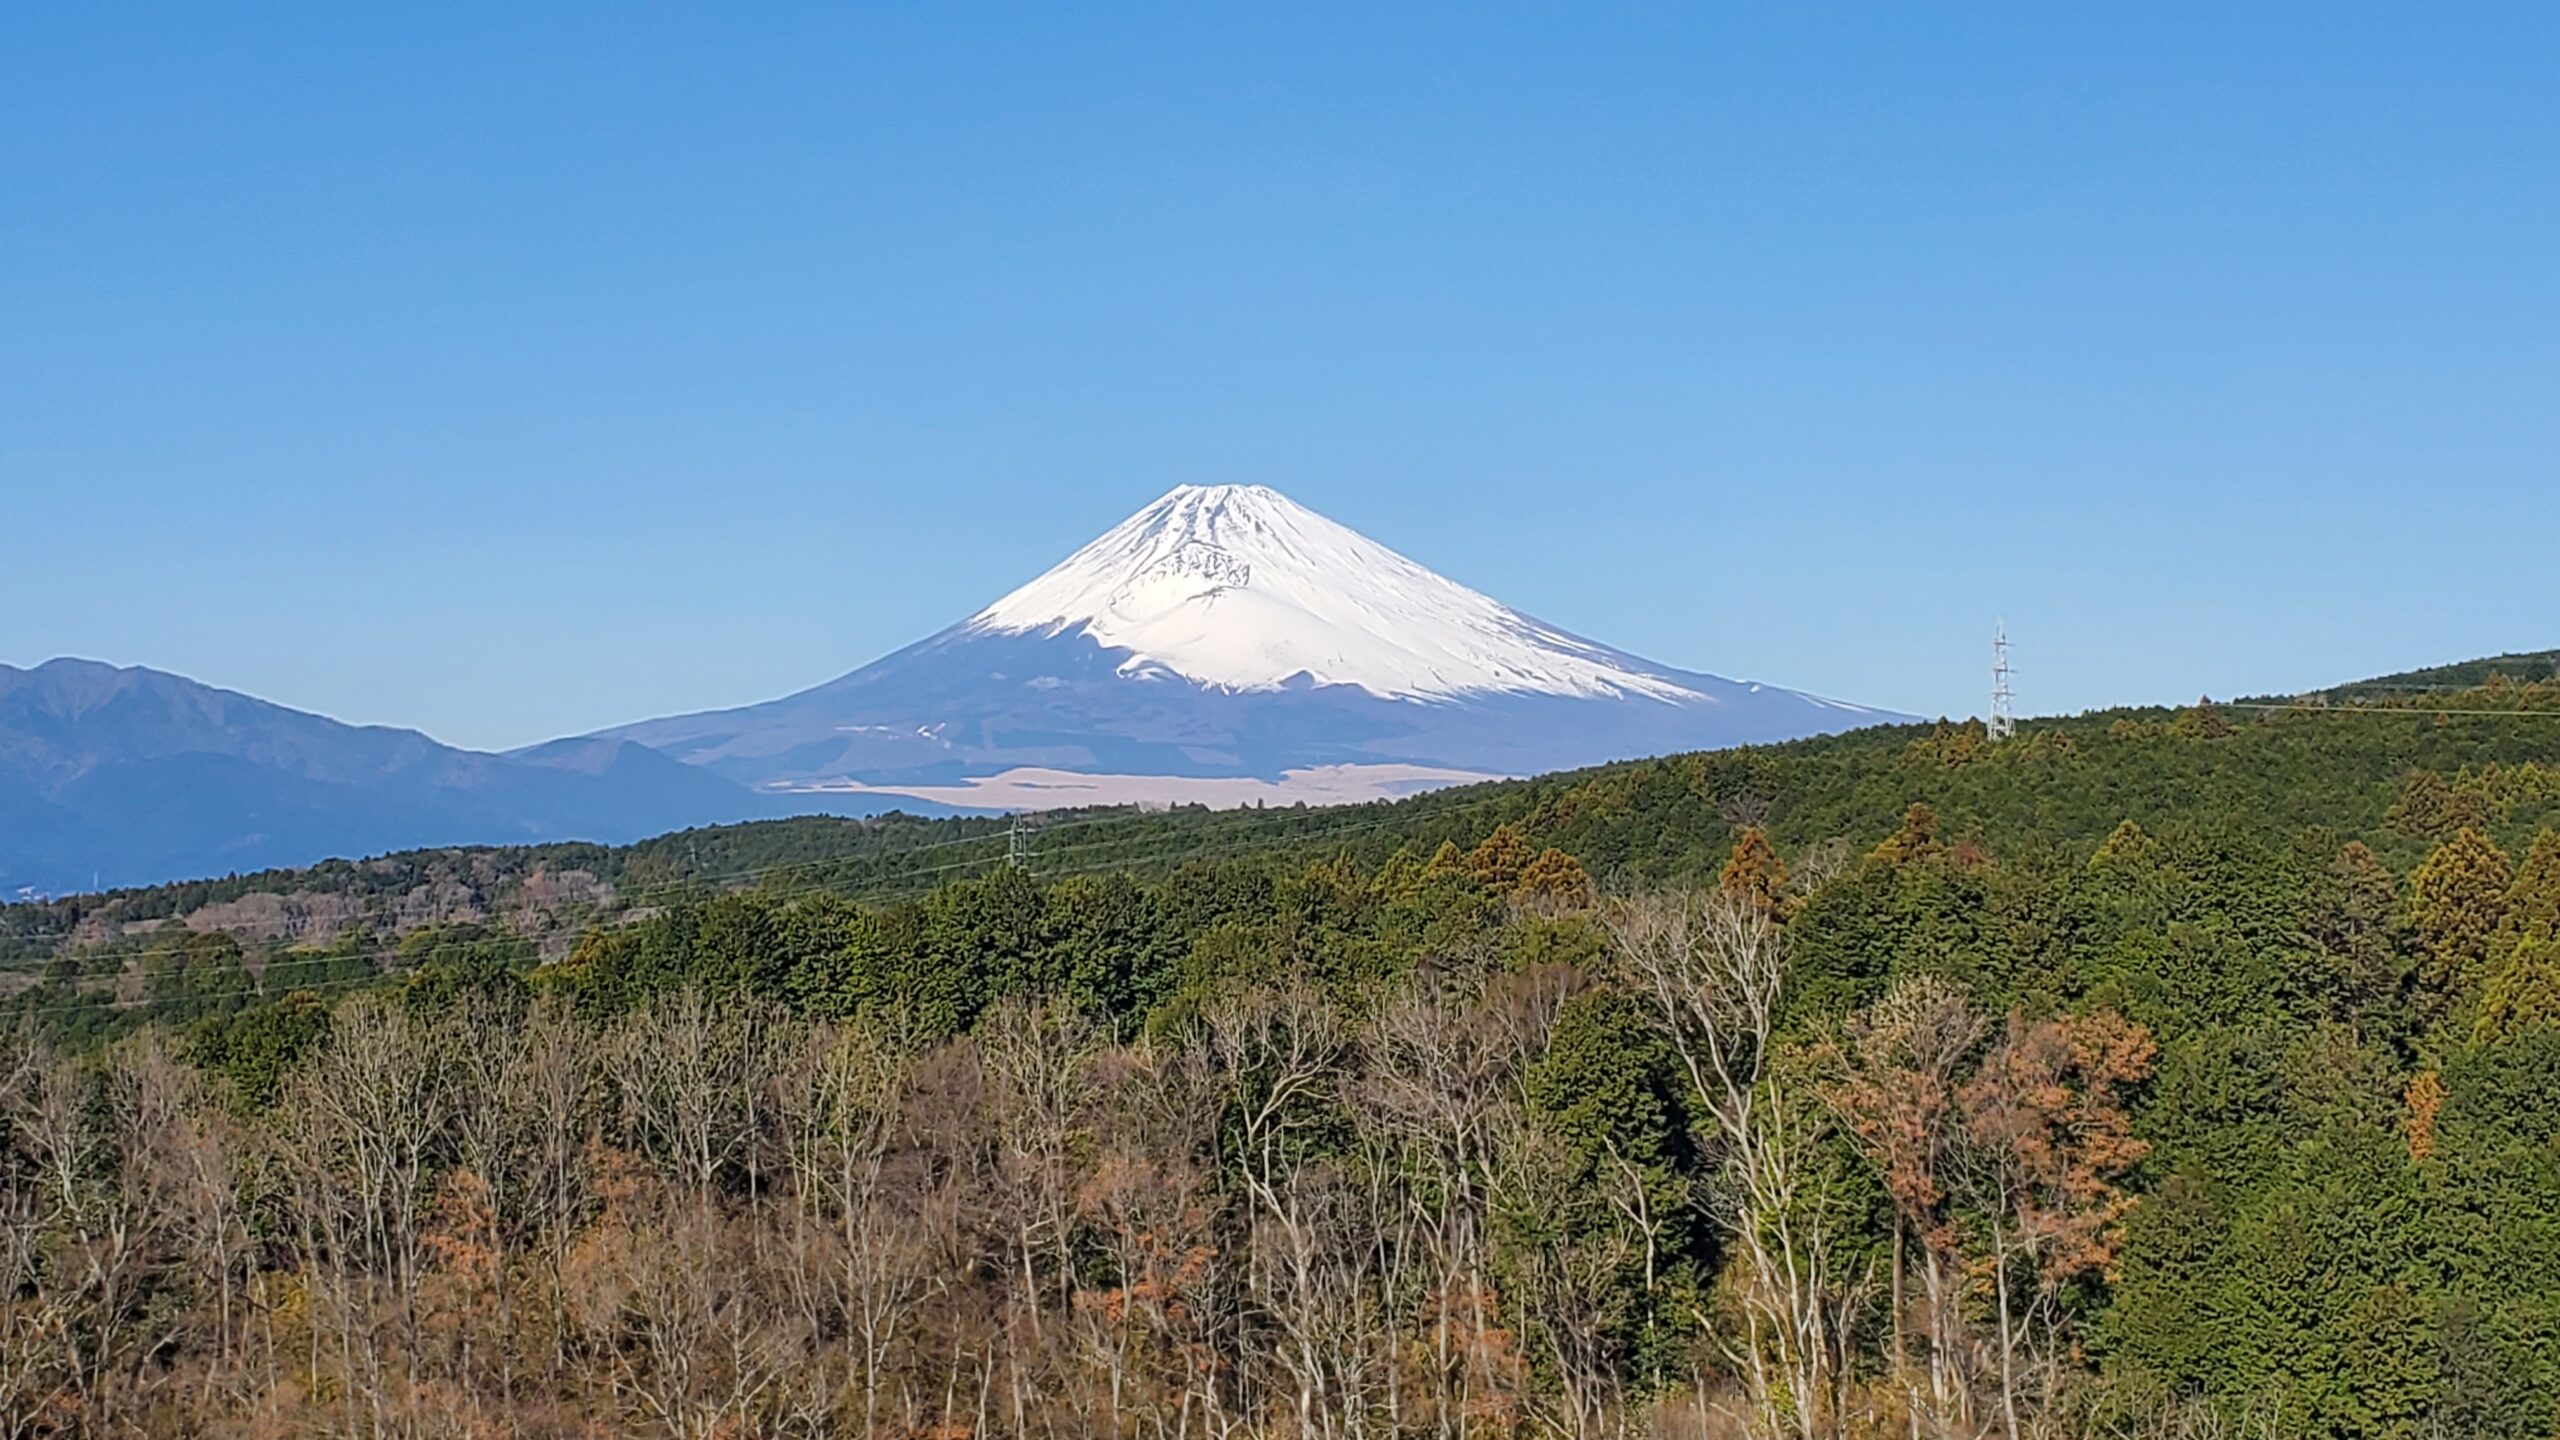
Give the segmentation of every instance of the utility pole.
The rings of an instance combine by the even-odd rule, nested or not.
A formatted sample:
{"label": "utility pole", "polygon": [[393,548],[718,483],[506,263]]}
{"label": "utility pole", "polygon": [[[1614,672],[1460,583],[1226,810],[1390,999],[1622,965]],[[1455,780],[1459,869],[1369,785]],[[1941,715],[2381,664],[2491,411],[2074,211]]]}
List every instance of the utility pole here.
{"label": "utility pole", "polygon": [[1993,651],[1991,712],[1987,724],[1988,739],[1994,742],[2004,741],[2014,735],[2015,727],[2011,682],[2012,672],[2009,660],[2009,645],[2005,633],[2005,622],[1996,620]]}

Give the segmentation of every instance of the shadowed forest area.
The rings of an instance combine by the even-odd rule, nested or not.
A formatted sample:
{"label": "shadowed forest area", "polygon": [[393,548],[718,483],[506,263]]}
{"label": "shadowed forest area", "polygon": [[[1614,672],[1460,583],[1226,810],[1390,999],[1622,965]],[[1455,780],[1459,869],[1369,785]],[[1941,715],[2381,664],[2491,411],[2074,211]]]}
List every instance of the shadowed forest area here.
{"label": "shadowed forest area", "polygon": [[[837,871],[807,823],[710,833],[687,848],[580,855],[582,912],[528,908],[528,882],[569,893],[533,851],[467,857],[485,886],[461,920],[385,880],[325,936],[178,922],[201,906],[147,893],[14,908],[7,931],[24,974],[0,1075],[5,1147],[0,1435],[1501,1437],[2550,1436],[2560,1425],[2560,686],[2487,677],[2477,688],[2279,708],[2202,706],[2037,724],[2006,744],[1950,724],[1639,763],[1332,814],[1129,817],[1007,864],[992,826],[879,830]],[[314,891],[265,879],[210,898]]]}

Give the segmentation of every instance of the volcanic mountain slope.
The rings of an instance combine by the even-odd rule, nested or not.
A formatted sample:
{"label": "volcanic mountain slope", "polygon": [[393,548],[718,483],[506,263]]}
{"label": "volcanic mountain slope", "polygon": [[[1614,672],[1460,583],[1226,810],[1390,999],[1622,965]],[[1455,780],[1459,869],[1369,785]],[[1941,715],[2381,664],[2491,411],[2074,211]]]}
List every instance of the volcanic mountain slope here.
{"label": "volcanic mountain slope", "polygon": [[1355,799],[1487,776],[1538,772],[1648,754],[1790,738],[1909,718],[1780,688],[1673,669],[1566,632],[1498,603],[1261,486],[1183,487],[1166,494],[1041,576],[952,627],[826,684],[764,704],[652,721],[605,731],[767,791],[880,790],[960,803],[1043,806],[1134,799]]}

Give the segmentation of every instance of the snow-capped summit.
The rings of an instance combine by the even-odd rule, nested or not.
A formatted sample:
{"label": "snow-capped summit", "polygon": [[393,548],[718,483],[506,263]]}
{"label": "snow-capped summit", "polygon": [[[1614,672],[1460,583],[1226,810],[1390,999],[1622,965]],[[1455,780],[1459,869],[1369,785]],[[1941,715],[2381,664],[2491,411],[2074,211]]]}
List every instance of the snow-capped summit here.
{"label": "snow-capped summit", "polygon": [[971,618],[828,683],[760,705],[652,721],[607,731],[768,791],[882,793],[947,804],[1032,809],[1120,801],[1348,801],[1495,776],[1569,768],[1625,757],[1784,739],[1906,718],[1784,689],[1666,667],[1535,620],[1258,485],[1180,486]]}
{"label": "snow-capped summit", "polygon": [[968,628],[991,633],[1087,636],[1106,649],[1126,651],[1122,674],[1160,672],[1228,690],[1269,690],[1293,683],[1354,686],[1386,699],[1439,699],[1491,692],[1694,700],[1698,695],[1627,657],[1555,629],[1451,580],[1269,489],[1258,485],[1183,486],[1169,492],[1041,576],[971,617]]}

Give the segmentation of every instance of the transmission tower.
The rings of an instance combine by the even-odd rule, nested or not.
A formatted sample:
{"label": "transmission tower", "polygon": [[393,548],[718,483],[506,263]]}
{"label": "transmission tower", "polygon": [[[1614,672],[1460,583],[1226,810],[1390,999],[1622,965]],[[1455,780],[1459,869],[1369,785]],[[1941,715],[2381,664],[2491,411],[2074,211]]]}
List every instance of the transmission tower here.
{"label": "transmission tower", "polygon": [[2013,694],[2011,684],[2012,671],[2009,660],[2009,646],[2005,633],[2005,623],[1996,621],[1993,648],[1991,712],[1987,723],[1988,738],[1995,742],[2006,740],[2014,734]]}
{"label": "transmission tower", "polygon": [[1007,834],[1008,842],[1007,865],[1016,870],[1028,870],[1030,860],[1029,846],[1030,832],[1021,812],[1015,812],[1011,817]]}

